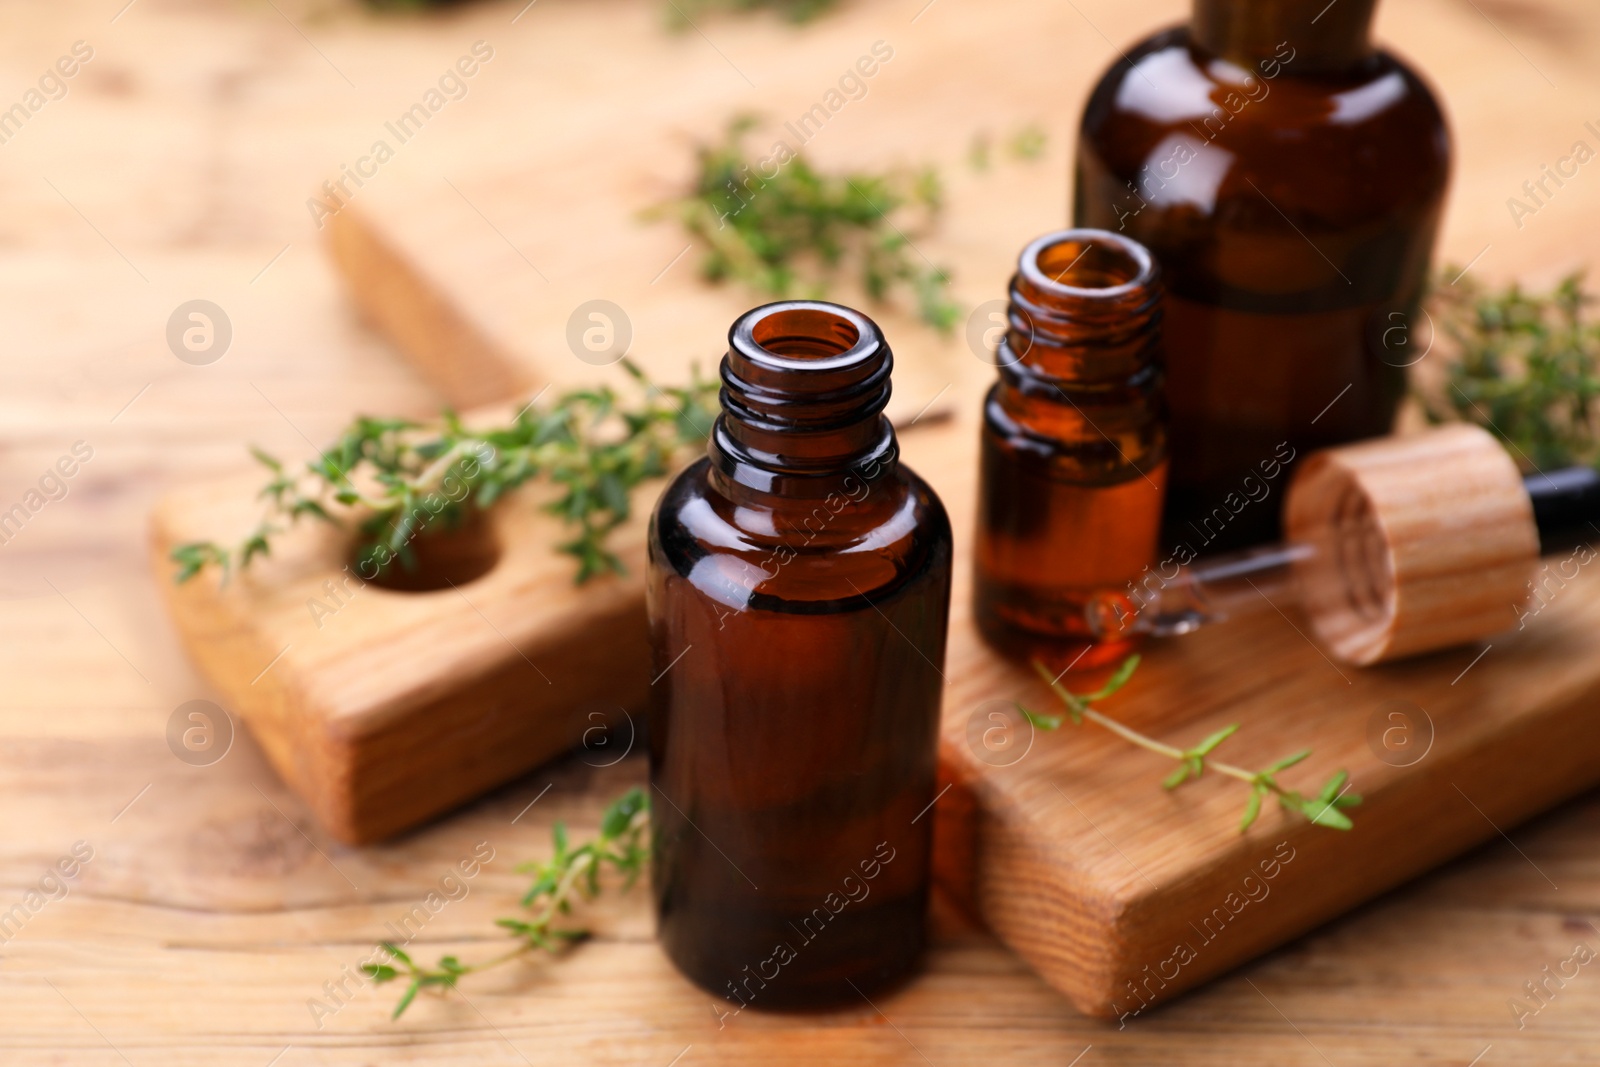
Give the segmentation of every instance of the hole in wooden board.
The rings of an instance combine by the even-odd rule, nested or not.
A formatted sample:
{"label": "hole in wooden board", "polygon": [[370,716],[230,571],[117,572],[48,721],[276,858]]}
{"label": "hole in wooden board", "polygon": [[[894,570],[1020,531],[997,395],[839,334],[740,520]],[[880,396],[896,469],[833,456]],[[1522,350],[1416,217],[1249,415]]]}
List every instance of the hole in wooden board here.
{"label": "hole in wooden board", "polygon": [[350,567],[361,578],[381,588],[399,592],[427,592],[463,585],[486,575],[499,561],[501,549],[493,524],[479,508],[451,508],[434,515],[419,511],[416,531],[398,554],[386,549],[364,552],[352,548]]}

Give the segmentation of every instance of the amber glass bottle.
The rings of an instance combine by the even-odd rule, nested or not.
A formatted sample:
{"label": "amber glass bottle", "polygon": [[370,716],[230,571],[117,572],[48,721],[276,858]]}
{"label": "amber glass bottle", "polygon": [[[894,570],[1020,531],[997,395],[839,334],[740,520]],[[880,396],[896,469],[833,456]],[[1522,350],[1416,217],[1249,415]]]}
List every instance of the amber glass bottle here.
{"label": "amber glass bottle", "polygon": [[923,948],[935,763],[951,566],[951,533],[944,507],[926,484],[897,460],[896,437],[882,413],[890,393],[891,352],[876,324],[853,309],[797,300],[758,307],[734,323],[722,369],[722,407],[704,459],[687,469],[666,489],[650,525],[649,609],[655,660],[650,736],[655,896],[660,940],[668,955],[693,981],[730,1001],[728,1010],[851,1003],[907,974]]}
{"label": "amber glass bottle", "polygon": [[1125,654],[1132,638],[1101,619],[1094,628],[1085,614],[1092,602],[1104,610],[1154,561],[1167,467],[1161,342],[1162,294],[1158,268],[1149,252],[1132,240],[1099,230],[1068,230],[1039,238],[1024,249],[1009,289],[1008,327],[996,352],[1001,377],[986,397],[981,438],[981,474],[975,574],[975,615],[982,635],[1005,653],[1083,669],[1101,665]]}
{"label": "amber glass bottle", "polygon": [[1100,81],[1086,106],[1076,157],[1074,223],[1120,231],[1152,248],[1162,265],[1169,294],[1166,326],[1173,463],[1165,532],[1167,543],[1207,552],[1275,537],[1283,484],[1269,485],[1289,456],[1389,430],[1405,386],[1405,367],[1425,345],[1408,330],[1423,290],[1450,169],[1449,137],[1440,109],[1426,85],[1401,60],[1369,44],[1372,0],[1195,0],[1191,25],[1157,34],[1132,48]]}

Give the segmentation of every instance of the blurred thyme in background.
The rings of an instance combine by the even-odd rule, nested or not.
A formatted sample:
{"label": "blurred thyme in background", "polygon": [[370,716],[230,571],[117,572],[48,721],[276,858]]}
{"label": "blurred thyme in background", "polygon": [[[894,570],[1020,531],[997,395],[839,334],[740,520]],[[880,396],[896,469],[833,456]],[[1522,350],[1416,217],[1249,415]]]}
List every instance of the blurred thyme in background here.
{"label": "blurred thyme in background", "polygon": [[574,896],[593,901],[601,892],[601,871],[608,864],[624,876],[623,892],[632,886],[644,871],[650,853],[644,837],[648,824],[648,799],[641,788],[632,788],[606,808],[602,816],[597,838],[582,845],[570,847],[564,823],[557,822],[553,829],[554,854],[547,860],[519,865],[515,870],[536,875],[520,904],[533,913],[528,918],[502,918],[495,921],[518,942],[514,949],[477,964],[465,964],[453,955],[442,956],[434,967],[417,964],[403,949],[391,942],[380,942],[394,964],[363,964],[362,971],[378,985],[402,979],[408,983],[390,1018],[397,1020],[423,988],[453,989],[461,977],[496,967],[539,949],[554,953],[589,936],[587,929],[555,927],[556,918],[569,914]]}
{"label": "blurred thyme in background", "polygon": [[758,10],[772,10],[791,23],[804,24],[834,8],[836,0],[665,0],[668,26],[676,31],[691,27],[693,17],[709,10],[753,11]]}
{"label": "blurred thyme in background", "polygon": [[[1035,669],[1067,708],[1067,715],[1074,724],[1091,721],[1139,747],[1177,761],[1179,765],[1161,784],[1170,791],[1192,779],[1198,780],[1208,768],[1246,783],[1252,790],[1238,831],[1246,832],[1259,815],[1265,797],[1276,796],[1283,810],[1297,812],[1314,824],[1340,830],[1350,830],[1353,824],[1343,810],[1361,804],[1362,796],[1346,792],[1349,774],[1341,769],[1328,779],[1314,798],[1283,787],[1277,780],[1277,774],[1311,756],[1311,750],[1301,750],[1256,772],[1210,758],[1212,752],[1240,728],[1236,722],[1216,731],[1187,750],[1161,743],[1095,710],[1091,705],[1114,694],[1128,682],[1140,662],[1140,656],[1130,656],[1100,689],[1083,695],[1068,691],[1042,662],[1032,661]],[[1062,725],[1063,715],[1050,716],[1033,712],[1017,703],[1017,709],[1032,726],[1053,731]]]}
{"label": "blurred thyme in background", "polygon": [[1515,283],[1502,290],[1488,290],[1466,277],[1436,288],[1430,299],[1441,331],[1453,347],[1441,384],[1418,390],[1430,422],[1464,420],[1477,423],[1511,444],[1521,463],[1542,469],[1600,462],[1600,432],[1593,403],[1600,390],[1600,324],[1585,312],[1596,300],[1584,290],[1582,272],[1567,276],[1549,293],[1528,293]]}
{"label": "blurred thyme in background", "polygon": [[[747,11],[772,10],[790,23],[804,24],[836,7],[836,0],[664,0],[663,7],[668,27],[676,32],[691,27],[693,17],[712,10]],[[461,5],[462,0],[365,0],[366,6],[377,11],[400,12],[416,12]]]}
{"label": "blurred thyme in background", "polygon": [[[820,299],[841,269],[848,265],[859,269],[861,285],[873,300],[883,301],[902,286],[914,297],[921,320],[948,334],[961,318],[961,310],[948,296],[949,273],[925,260],[907,233],[922,234],[937,218],[941,204],[940,180],[932,168],[874,174],[865,172],[823,173],[813,168],[802,155],[788,158],[767,178],[754,155],[746,151],[743,138],[757,123],[749,116],[731,122],[722,143],[697,146],[698,169],[691,192],[683,199],[654,208],[646,217],[673,216],[706,247],[700,270],[714,284],[731,278],[775,299],[799,294]],[[920,209],[923,227],[914,227],[906,218]]]}
{"label": "blurred thyme in background", "polygon": [[[1030,123],[1017,131],[1005,141],[1007,150],[1012,157],[1020,161],[1033,162],[1042,157],[1048,145],[1048,136],[1043,127],[1036,123]],[[993,148],[992,136],[986,129],[974,134],[969,144],[967,159],[969,167],[975,171],[987,171],[991,165]]]}
{"label": "blurred thyme in background", "polygon": [[440,529],[458,529],[474,512],[489,508],[504,494],[538,477],[559,487],[563,494],[545,507],[578,530],[575,538],[558,547],[578,560],[577,582],[625,568],[606,547],[607,535],[630,516],[630,492],[643,481],[662,475],[706,439],[717,412],[717,383],[694,373],[688,386],[658,386],[628,360],[622,362],[641,395],[629,405],[610,387],[569,391],[547,406],[527,405],[508,425],[470,429],[448,411],[436,427],[401,419],[358,417],[321,456],[297,472],[257,448],[251,451],[272,475],[262,492],[267,511],[256,528],[234,547],[207,541],[181,544],[170,551],[180,584],[212,565],[227,573],[270,551],[270,541],[304,516],[339,525],[334,505],[354,509],[361,538],[355,562],[368,581],[397,560],[408,571],[417,566],[412,540],[438,521]]}

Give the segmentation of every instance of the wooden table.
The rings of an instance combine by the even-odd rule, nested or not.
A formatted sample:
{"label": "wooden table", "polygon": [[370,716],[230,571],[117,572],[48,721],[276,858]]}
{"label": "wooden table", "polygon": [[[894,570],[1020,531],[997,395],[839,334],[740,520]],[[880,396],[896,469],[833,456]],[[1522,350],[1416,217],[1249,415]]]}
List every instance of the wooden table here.
{"label": "wooden table", "polygon": [[[575,18],[585,6],[631,21],[659,16],[642,0],[544,0],[511,24],[521,0],[490,3],[430,19],[371,19],[338,2],[210,3],[114,0],[14,10],[0,48],[0,98],[15,99],[80,38],[95,56],[0,152],[0,298],[9,344],[0,372],[0,511],[10,508],[80,439],[94,455],[0,550],[0,977],[0,1063],[145,1064],[748,1063],[1328,1064],[1588,1062],[1600,1038],[1600,965],[1586,966],[1519,1030],[1509,1003],[1583,942],[1600,950],[1600,795],[1504,834],[1496,843],[1122,1030],[1079,1017],[1016,960],[941,902],[926,973],[899,993],[837,1013],[803,1017],[744,1014],[719,1028],[710,999],[679,978],[655,948],[641,891],[589,911],[599,936],[567,960],[514,967],[471,981],[461,996],[422,999],[398,1025],[387,1021],[391,990],[332,993],[374,943],[482,841],[496,854],[463,897],[434,914],[415,943],[425,953],[482,957],[497,947],[491,919],[509,912],[525,881],[511,866],[545,853],[555,819],[587,833],[604,800],[644,777],[638,758],[600,769],[575,759],[535,774],[390,847],[347,851],[325,838],[243,735],[217,764],[193,767],[173,757],[165,733],[178,705],[208,695],[178,650],[143,559],[149,504],[174,481],[236,466],[242,440],[300,455],[355,411],[427,413],[434,397],[351,315],[317,246],[303,202],[316,182],[366,144],[375,125],[479,37],[497,40],[506,87],[537,80],[540,18]],[[1484,22],[1469,60],[1527,64],[1526,118],[1496,144],[1466,144],[1445,252],[1462,263],[1490,242],[1480,270],[1542,279],[1593,254],[1600,176],[1576,182],[1518,234],[1500,202],[1600,117],[1600,95],[1582,63],[1600,48],[1600,18],[1577,1],[1476,2]],[[1461,0],[1388,0],[1405,48],[1450,91],[1470,96],[1471,75],[1419,26],[1461,15]],[[177,362],[163,336],[172,309],[194,297],[223,305],[235,328],[228,354],[206,367]],[[1133,14],[1084,0],[1062,15],[1072,49],[1100,64],[1141,25],[1177,14],[1173,3]],[[1065,204],[1063,132],[1077,113],[1087,71],[1072,74],[1073,94],[1039,107],[1054,135],[1045,195]],[[712,65],[741,22],[718,17],[681,40]],[[47,876],[75,847],[91,856],[61,893]],[[974,54],[972,76],[1005,76],[1003,47]],[[962,0],[939,0],[909,35]],[[951,134],[955,159],[971,132]]]}

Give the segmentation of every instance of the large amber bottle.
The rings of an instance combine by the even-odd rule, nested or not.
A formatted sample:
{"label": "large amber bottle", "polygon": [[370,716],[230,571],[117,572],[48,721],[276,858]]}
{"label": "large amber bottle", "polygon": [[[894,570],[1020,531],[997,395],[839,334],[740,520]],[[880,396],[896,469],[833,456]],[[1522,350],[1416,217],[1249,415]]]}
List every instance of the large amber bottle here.
{"label": "large amber bottle", "polygon": [[727,1011],[853,1003],[904,976],[921,954],[930,871],[931,825],[952,554],[950,522],[934,491],[898,460],[895,433],[882,413],[890,392],[891,352],[877,326],[858,312],[825,302],[793,301],[758,307],[734,323],[722,369],[722,407],[704,459],[685,470],[665,491],[650,525],[649,610],[655,661],[649,729],[657,932],[667,954],[692,980],[728,1000]]}
{"label": "large amber bottle", "polygon": [[1424,341],[1410,326],[1424,288],[1450,167],[1449,137],[1441,111],[1429,89],[1405,63],[1370,43],[1371,0],[1195,0],[1192,24],[1159,33],[1134,47],[1106,73],[1087,103],[1076,156],[1074,223],[1121,232],[1152,248],[1162,265],[1168,292],[1166,327],[1172,451],[1165,540],[1203,552],[1262,541],[1275,535],[1286,462],[1312,449],[1388,431],[1405,389],[1405,371]]}

